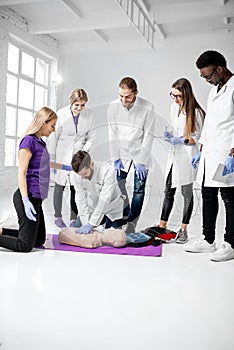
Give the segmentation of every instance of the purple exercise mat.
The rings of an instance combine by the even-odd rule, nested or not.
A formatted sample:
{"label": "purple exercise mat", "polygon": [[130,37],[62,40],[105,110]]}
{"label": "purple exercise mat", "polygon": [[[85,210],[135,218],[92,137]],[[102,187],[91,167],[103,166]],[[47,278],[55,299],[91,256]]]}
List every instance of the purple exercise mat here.
{"label": "purple exercise mat", "polygon": [[47,239],[45,243],[41,248],[53,250],[71,251],[76,252],[92,253],[113,254],[131,255],[146,256],[152,256],[156,257],[161,256],[162,249],[162,245],[156,247],[151,245],[139,248],[129,247],[116,248],[108,246],[104,246],[96,248],[91,249],[89,248],[83,248],[81,247],[64,244],[59,243],[58,239],[58,235],[47,234]]}

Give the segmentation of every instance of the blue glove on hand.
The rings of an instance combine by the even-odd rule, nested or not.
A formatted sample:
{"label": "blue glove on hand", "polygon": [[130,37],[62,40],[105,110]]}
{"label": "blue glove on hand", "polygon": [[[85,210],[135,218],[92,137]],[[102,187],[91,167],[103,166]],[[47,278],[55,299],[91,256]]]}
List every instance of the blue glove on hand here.
{"label": "blue glove on hand", "polygon": [[192,160],[191,164],[194,169],[198,168],[197,167],[198,162],[199,163],[201,156],[201,152],[199,151],[196,156],[193,157]]}
{"label": "blue glove on hand", "polygon": [[87,234],[91,233],[92,229],[93,229],[93,225],[92,225],[88,223],[88,224],[81,226],[77,231],[76,229],[75,233],[82,234]]}
{"label": "blue glove on hand", "polygon": [[135,170],[137,174],[138,179],[140,180],[144,180],[146,176],[147,172],[146,167],[145,169],[145,165],[137,163],[136,165],[135,163]]}
{"label": "blue glove on hand", "polygon": [[115,160],[114,163],[114,167],[116,171],[118,176],[120,176],[120,173],[121,169],[124,169],[124,166],[121,160],[122,159],[117,159],[119,160]]}
{"label": "blue glove on hand", "polygon": [[173,136],[173,134],[167,131],[164,131],[163,136],[166,138],[172,138]]}
{"label": "blue glove on hand", "polygon": [[229,156],[225,159],[224,163],[224,167],[223,174],[221,175],[225,176],[226,175],[234,172],[234,157],[230,156]]}
{"label": "blue glove on hand", "polygon": [[184,138],[182,137],[177,137],[171,136],[173,137],[166,138],[165,141],[171,143],[173,145],[184,144]]}
{"label": "blue glove on hand", "polygon": [[36,219],[34,215],[32,214],[36,214],[36,211],[33,205],[30,201],[28,197],[22,197],[23,205],[24,205],[25,213],[27,217],[29,220],[36,221]]}
{"label": "blue glove on hand", "polygon": [[73,169],[71,165],[67,165],[63,164],[62,165],[61,169],[67,171],[72,171]]}

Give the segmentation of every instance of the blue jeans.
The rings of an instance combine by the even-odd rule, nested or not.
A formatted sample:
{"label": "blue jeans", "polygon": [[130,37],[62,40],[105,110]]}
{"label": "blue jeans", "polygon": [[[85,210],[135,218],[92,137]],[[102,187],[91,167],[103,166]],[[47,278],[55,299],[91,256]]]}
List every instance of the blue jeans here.
{"label": "blue jeans", "polygon": [[121,170],[119,175],[117,175],[117,178],[118,184],[122,194],[125,196],[124,204],[123,219],[123,224],[127,223],[128,222],[133,222],[136,224],[139,218],[143,204],[145,193],[145,187],[147,176],[147,174],[143,181],[139,179],[135,171],[134,174],[134,187],[131,205],[130,205],[128,196],[126,188],[126,180],[128,173]]}
{"label": "blue jeans", "polygon": [[119,219],[112,221],[105,215],[102,220],[100,224],[105,224],[105,228],[107,229],[112,227],[113,228],[118,229],[122,228],[122,219]]}

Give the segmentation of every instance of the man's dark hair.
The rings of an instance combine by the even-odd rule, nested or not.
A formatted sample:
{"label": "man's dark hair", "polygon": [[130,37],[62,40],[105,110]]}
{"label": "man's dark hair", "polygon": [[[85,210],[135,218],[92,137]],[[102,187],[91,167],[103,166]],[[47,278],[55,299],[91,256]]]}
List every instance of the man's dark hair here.
{"label": "man's dark hair", "polygon": [[225,57],[220,53],[216,51],[212,50],[207,50],[209,51],[206,51],[199,56],[196,62],[196,66],[199,70],[200,69],[210,66],[216,66],[227,67],[227,63]]}
{"label": "man's dark hair", "polygon": [[119,84],[119,87],[123,89],[126,88],[127,88],[133,92],[133,93],[137,92],[137,84],[135,80],[133,78],[129,77],[126,77],[122,79]]}
{"label": "man's dark hair", "polygon": [[74,171],[77,173],[84,168],[89,168],[89,167],[91,163],[91,158],[89,154],[85,151],[78,151],[73,155],[71,164]]}

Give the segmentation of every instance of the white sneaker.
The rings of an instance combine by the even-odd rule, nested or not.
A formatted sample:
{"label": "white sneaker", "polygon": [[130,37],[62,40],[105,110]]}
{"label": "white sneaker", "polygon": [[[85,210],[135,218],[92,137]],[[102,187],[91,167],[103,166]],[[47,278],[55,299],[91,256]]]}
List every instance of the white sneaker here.
{"label": "white sneaker", "polygon": [[204,239],[200,239],[195,241],[191,244],[187,244],[185,247],[185,251],[197,253],[211,253],[215,251],[215,242],[211,244],[210,244]]}
{"label": "white sneaker", "polygon": [[214,261],[219,261],[217,262],[226,261],[232,259],[234,259],[234,250],[228,242],[224,242],[220,248],[213,253],[210,257],[211,260]]}

